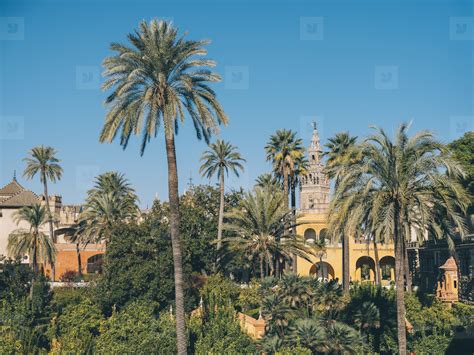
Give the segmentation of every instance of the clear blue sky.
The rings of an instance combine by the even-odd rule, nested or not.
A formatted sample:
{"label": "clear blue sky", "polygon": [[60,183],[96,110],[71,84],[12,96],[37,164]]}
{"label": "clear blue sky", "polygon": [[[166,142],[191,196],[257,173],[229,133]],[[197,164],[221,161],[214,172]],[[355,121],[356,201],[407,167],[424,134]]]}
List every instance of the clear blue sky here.
{"label": "clear blue sky", "polygon": [[[105,113],[103,102],[106,94],[99,89],[102,59],[110,54],[109,45],[112,41],[124,42],[127,34],[137,27],[140,20],[161,17],[171,20],[192,39],[212,39],[208,55],[218,62],[217,71],[223,75],[225,81],[215,85],[218,97],[230,118],[230,124],[222,129],[221,137],[237,145],[248,162],[246,173],[239,179],[229,179],[228,187],[251,186],[257,175],[271,168],[266,162],[263,147],[270,134],[280,127],[297,130],[307,143],[310,135],[310,122],[316,117],[320,127],[323,142],[336,132],[347,130],[358,136],[367,135],[369,125],[381,125],[391,132],[401,121],[414,120],[413,130],[431,129],[444,141],[454,139],[473,126],[473,61],[474,27],[472,1],[142,1],[41,1],[3,0],[0,4],[0,139],[0,184],[8,183],[15,168],[20,176],[24,168],[22,160],[29,148],[39,144],[51,145],[58,149],[65,173],[63,179],[51,188],[52,193],[62,194],[64,203],[80,203],[95,173],[113,170],[123,171],[136,188],[143,206],[150,204],[156,193],[162,199],[167,199],[167,178],[163,138],[158,138],[149,145],[144,156],[140,158],[137,139],[124,152],[118,144],[98,144],[98,136]],[[199,156],[206,146],[196,138],[188,121],[179,132],[177,147],[181,191],[185,188],[191,173],[195,183],[207,182],[198,176]],[[20,180],[28,188],[41,193],[39,183]]]}

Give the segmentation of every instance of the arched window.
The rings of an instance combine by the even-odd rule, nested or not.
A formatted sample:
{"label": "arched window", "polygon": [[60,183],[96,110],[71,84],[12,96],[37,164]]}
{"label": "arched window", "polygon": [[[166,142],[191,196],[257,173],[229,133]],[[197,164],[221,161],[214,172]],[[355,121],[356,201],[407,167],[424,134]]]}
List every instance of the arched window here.
{"label": "arched window", "polygon": [[92,256],[87,259],[87,272],[88,274],[95,273],[101,273],[102,271],[103,258],[103,254],[97,254]]}
{"label": "arched window", "polygon": [[304,235],[304,240],[307,242],[313,242],[315,241],[317,236],[315,230],[311,228],[309,228],[305,230]]}

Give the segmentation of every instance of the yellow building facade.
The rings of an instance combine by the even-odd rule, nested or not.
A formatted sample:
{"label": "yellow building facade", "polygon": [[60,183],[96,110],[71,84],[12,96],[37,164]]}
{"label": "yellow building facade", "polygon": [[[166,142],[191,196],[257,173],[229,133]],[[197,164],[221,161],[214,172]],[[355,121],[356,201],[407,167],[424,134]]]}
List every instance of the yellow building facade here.
{"label": "yellow building facade", "polygon": [[[308,151],[308,163],[307,175],[302,177],[300,185],[300,203],[297,218],[297,225],[296,230],[297,234],[304,237],[305,241],[309,244],[322,239],[326,241],[326,247],[309,261],[299,257],[297,259],[297,273],[305,276],[309,275],[328,280],[335,279],[342,283],[342,261],[343,255],[341,242],[330,240],[327,227],[327,216],[330,199],[330,182],[323,172],[324,167],[321,157],[321,150],[317,128],[315,123],[312,138]],[[377,244],[375,249],[373,241],[369,238],[355,239],[349,237],[349,268],[351,281],[371,283],[376,283],[376,264],[380,265],[381,285],[387,285],[394,281],[394,272],[395,264],[393,244]]]}

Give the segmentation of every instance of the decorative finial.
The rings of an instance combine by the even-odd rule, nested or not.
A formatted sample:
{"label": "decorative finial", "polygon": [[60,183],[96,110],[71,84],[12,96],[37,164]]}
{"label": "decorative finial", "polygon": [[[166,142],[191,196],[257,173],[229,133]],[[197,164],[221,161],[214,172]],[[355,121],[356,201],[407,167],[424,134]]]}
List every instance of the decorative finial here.
{"label": "decorative finial", "polygon": [[192,171],[190,171],[190,176],[188,182],[188,186],[190,189],[193,188],[193,182],[192,175]]}
{"label": "decorative finial", "polygon": [[317,130],[317,125],[316,121],[314,121],[312,122],[313,130]]}
{"label": "decorative finial", "polygon": [[13,181],[16,181],[16,170],[14,170],[13,179]]}

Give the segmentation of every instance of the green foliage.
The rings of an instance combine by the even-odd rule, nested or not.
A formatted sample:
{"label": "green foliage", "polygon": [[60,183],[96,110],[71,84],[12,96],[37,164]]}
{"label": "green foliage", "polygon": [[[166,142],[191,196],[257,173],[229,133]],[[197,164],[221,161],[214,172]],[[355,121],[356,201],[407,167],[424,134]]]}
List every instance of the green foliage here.
{"label": "green foliage", "polygon": [[32,300],[26,297],[8,300],[4,299],[0,300],[0,353],[10,353],[14,352],[33,353],[49,350],[49,340],[47,336],[47,331],[48,325],[51,315],[51,293],[44,277],[40,277],[35,283],[33,289]]}
{"label": "green foliage", "polygon": [[146,222],[139,225],[131,223],[122,225],[116,228],[107,249],[103,273],[98,282],[95,297],[98,303],[100,303],[104,311],[108,314],[114,305],[119,309],[136,300],[144,300],[157,303],[162,307],[167,307],[173,296],[174,289],[173,278],[173,267],[171,253],[171,248],[167,225],[157,222],[153,224]]}
{"label": "green foliage", "polygon": [[232,306],[221,306],[214,312],[211,320],[204,321],[197,331],[197,340],[195,344],[195,354],[246,354],[255,353],[256,349],[254,344],[250,337],[243,332],[236,318],[235,312]]}
{"label": "green foliage", "polygon": [[154,314],[154,309],[149,303],[142,301],[137,301],[130,304],[121,311],[114,311],[111,317],[101,324],[100,335],[97,339],[96,344],[96,350],[100,353],[140,353],[169,354],[176,353],[176,339],[174,322],[166,312],[157,319]]}
{"label": "green foliage", "polygon": [[430,335],[426,336],[420,337],[415,340],[413,344],[413,351],[417,354],[445,354],[448,347],[452,340],[452,337],[444,335]]}
{"label": "green foliage", "polygon": [[30,284],[33,278],[33,272],[29,266],[21,263],[21,260],[11,261],[13,260],[7,260],[2,264],[0,264],[0,299],[6,299],[11,300],[20,299],[28,295]]}
{"label": "green foliage", "polygon": [[466,329],[474,326],[474,306],[461,303],[455,303],[452,307],[452,312],[455,318],[458,325]]}
{"label": "green foliage", "polygon": [[53,342],[54,346],[53,351],[58,353],[69,352],[76,352],[87,353],[92,352],[95,338],[99,335],[100,326],[103,320],[102,314],[98,306],[92,304],[89,299],[77,304],[72,304],[66,307],[61,315],[57,318],[53,318],[51,328],[54,338]]}
{"label": "green foliage", "polygon": [[470,131],[465,133],[462,137],[450,143],[448,146],[452,153],[454,158],[462,165],[464,170],[466,174],[466,177],[462,178],[461,181],[464,187],[467,188],[471,195],[471,204],[468,213],[473,215],[474,211],[474,201],[473,203],[474,195],[474,132]]}

